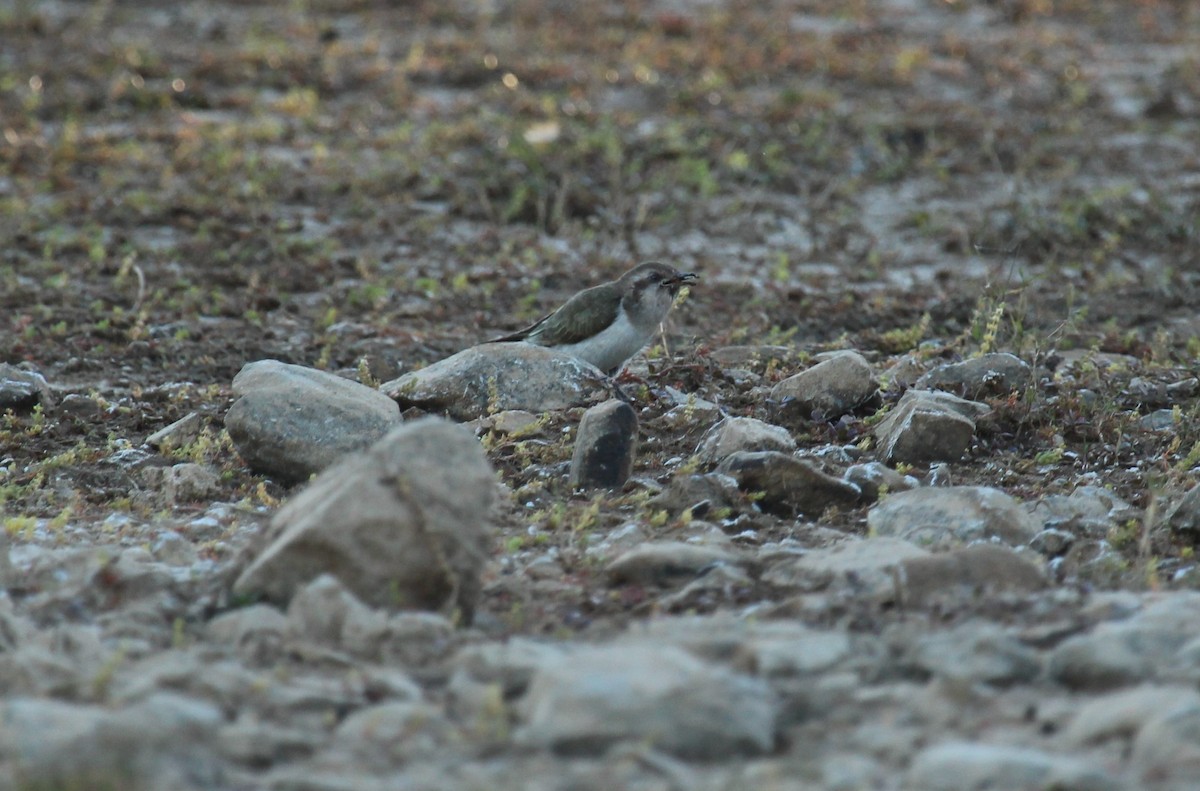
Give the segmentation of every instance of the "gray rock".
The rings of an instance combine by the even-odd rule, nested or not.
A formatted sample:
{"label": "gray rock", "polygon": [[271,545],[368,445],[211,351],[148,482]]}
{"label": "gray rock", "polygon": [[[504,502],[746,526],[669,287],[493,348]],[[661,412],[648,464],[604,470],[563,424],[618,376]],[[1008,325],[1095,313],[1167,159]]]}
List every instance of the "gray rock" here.
{"label": "gray rock", "polygon": [[311,475],[324,469],[347,452],[365,448],[402,421],[397,403],[371,388],[326,372],[271,360],[248,363],[233,380],[233,389],[239,396],[225,417],[225,425],[239,454],[252,469],[291,483],[306,481]]}
{"label": "gray rock", "polygon": [[172,693],[159,692],[123,710],[111,712],[102,707],[28,698],[11,698],[0,704],[0,766],[10,767],[21,780],[20,788],[109,788],[136,789],[215,787],[221,785],[221,769],[209,749],[211,738],[222,719],[220,711],[210,704]]}
{"label": "gray rock", "polygon": [[100,419],[105,413],[106,407],[96,398],[77,393],[70,393],[63,397],[58,406],[59,413],[83,421]]}
{"label": "gray rock", "polygon": [[844,476],[845,480],[859,487],[864,501],[871,502],[878,500],[881,492],[894,493],[919,487],[919,482],[914,477],[902,474],[880,462],[873,461],[848,467]]}
{"label": "gray rock", "polygon": [[1009,353],[989,353],[962,362],[945,364],[928,372],[917,381],[916,387],[922,389],[948,390],[968,398],[976,399],[988,395],[1003,396],[1028,385],[1032,382],[1030,366],[1019,358]]}
{"label": "gray rock", "polygon": [[1170,679],[1174,664],[1173,657],[1191,636],[1182,630],[1139,623],[1136,619],[1128,623],[1102,625],[1089,634],[1075,636],[1063,642],[1050,655],[1048,670],[1052,678],[1070,688],[1082,690],[1102,690],[1163,679]]}
{"label": "gray rock", "polygon": [[563,658],[565,650],[562,646],[520,637],[515,637],[503,643],[482,643],[465,646],[454,655],[452,662],[455,674],[485,684],[497,684],[505,698],[511,699],[525,694],[536,670],[543,665],[552,664]]}
{"label": "gray rock", "polygon": [[1077,535],[1089,535],[1103,538],[1111,528],[1132,519],[1142,519],[1142,512],[1124,501],[1111,491],[1097,486],[1080,486],[1068,495],[1050,495],[1026,506],[1029,511],[1048,529],[1065,529]]}
{"label": "gray rock", "polygon": [[227,612],[214,618],[207,624],[205,632],[208,638],[217,643],[232,646],[249,664],[263,666],[277,662],[283,655],[288,622],[284,614],[274,607],[266,604],[257,604]]}
{"label": "gray rock", "polygon": [[440,708],[422,702],[392,701],[362,708],[348,716],[334,731],[334,748],[355,757],[368,768],[383,770],[418,759],[444,757],[463,741],[463,736],[445,717]]}
{"label": "gray rock", "polygon": [[674,515],[690,509],[695,517],[704,518],[714,510],[733,508],[741,499],[736,478],[720,473],[688,474],[674,476],[663,491],[650,500],[651,507],[665,510]]}
{"label": "gray rock", "polygon": [[384,384],[381,390],[405,406],[416,406],[433,411],[444,411],[457,420],[469,420],[491,412],[505,410],[550,411],[585,405],[608,394],[605,376],[598,369],[566,353],[526,343],[489,343],[467,349],[443,360]]}
{"label": "gray rock", "polygon": [[1168,513],[1166,521],[1172,530],[1189,533],[1200,531],[1200,484],[1188,490],[1171,509]]}
{"label": "gray rock", "polygon": [[975,431],[975,419],[991,410],[984,404],[964,400],[946,393],[923,390],[908,390],[895,407],[874,429],[881,455],[889,463],[925,464],[938,461],[954,461],[960,458],[968,447]]}
{"label": "gray rock", "polygon": [[851,658],[854,647],[848,634],[841,631],[822,631],[803,629],[795,634],[753,636],[739,648],[734,658],[735,665],[755,675],[770,679],[776,678],[806,676],[823,672],[837,667]]}
{"label": "gray rock", "polygon": [[907,774],[904,787],[912,791],[991,791],[995,789],[1020,789],[1024,791],[1118,791],[1123,787],[1093,763],[1072,757],[1060,756],[1030,748],[963,742],[947,742],[927,748],[916,755]]}
{"label": "gray rock", "polygon": [[749,417],[726,417],[708,431],[696,451],[703,463],[716,463],[735,452],[744,451],[776,451],[790,453],[796,449],[796,443],[786,429]]}
{"label": "gray rock", "polygon": [[31,409],[39,404],[46,406],[54,406],[55,399],[45,378],[38,372],[23,369],[7,363],[0,363],[0,413],[8,409],[16,411]]}
{"label": "gray rock", "polygon": [[1140,728],[1133,742],[1131,764],[1142,778],[1154,778],[1159,781],[1168,780],[1175,784],[1171,788],[1195,788],[1200,786],[1200,705],[1193,702],[1180,705],[1170,705]]}
{"label": "gray rock", "polygon": [[905,560],[898,565],[896,573],[897,599],[904,606],[925,607],[937,602],[966,598],[971,599],[1005,593],[1027,593],[1039,590],[1046,586],[1045,575],[1041,567],[1012,550],[1002,546],[978,544],[943,553]]}
{"label": "gray rock", "polygon": [[1175,409],[1162,408],[1141,416],[1138,421],[1138,425],[1145,431],[1158,432],[1168,432],[1178,430],[1177,421],[1181,416],[1176,414]]}
{"label": "gray rock", "polygon": [[993,623],[967,623],[946,631],[925,635],[916,640],[909,658],[915,666],[939,678],[1003,686],[1033,681],[1040,673],[1042,668],[1038,653]]}
{"label": "gray rock", "polygon": [[895,600],[894,572],[898,564],[908,559],[928,556],[928,552],[907,541],[888,537],[879,537],[863,540],[851,540],[823,549],[811,550],[797,557],[786,557],[774,562],[767,560],[768,566],[762,575],[762,580],[770,584],[803,592],[814,592],[828,589],[882,602]]}
{"label": "gray rock", "polygon": [[380,607],[438,608],[452,604],[469,618],[479,591],[479,574],[488,551],[490,512],[495,493],[495,480],[481,447],[467,431],[437,418],[428,418],[395,428],[367,452],[351,456],[325,472],[283,506],[272,520],[268,533],[269,543],[234,583],[237,594],[259,594],[276,601],[287,601],[298,588],[324,573],[332,574],[365,603]]}
{"label": "gray rock", "polygon": [[624,485],[632,470],[638,438],[638,418],[632,406],[621,400],[612,399],[587,409],[582,418],[576,436],[570,468],[569,485],[573,488],[618,488]]}
{"label": "gray rock", "polygon": [[634,741],[680,757],[709,759],[766,753],[774,746],[777,710],[773,693],[764,682],[710,665],[674,647],[661,645],[627,644],[582,648],[538,667],[521,706],[523,725],[514,737],[519,744],[551,748],[566,754],[601,755],[617,742]]}
{"label": "gray rock", "polygon": [[687,430],[692,428],[711,424],[721,416],[722,410],[718,404],[699,397],[692,393],[685,394],[667,385],[664,389],[670,402],[676,405],[662,415],[658,422],[675,430]]}
{"label": "gray rock", "polygon": [[1175,709],[1200,707],[1200,694],[1194,688],[1180,685],[1142,685],[1113,692],[1090,699],[1082,704],[1063,733],[1063,739],[1070,745],[1081,746],[1113,738],[1132,738],[1147,723]]}
{"label": "gray rock", "polygon": [[335,577],[324,573],[297,591],[290,601],[287,612],[288,634],[294,638],[333,648],[342,649],[352,654],[373,659],[378,658],[380,637],[387,625],[387,615],[364,604]]}
{"label": "gray rock", "polygon": [[156,561],[172,566],[189,566],[197,562],[199,558],[199,554],[194,543],[183,537],[179,532],[172,530],[165,530],[157,536],[150,548],[151,554]]}
{"label": "gray rock", "polygon": [[286,727],[268,722],[263,722],[253,715],[245,716],[222,727],[217,734],[216,750],[227,760],[256,769],[288,762],[298,762],[312,755],[329,743],[328,734],[323,731],[314,731],[306,728]]}
{"label": "gray rock", "polygon": [[191,412],[182,418],[155,432],[146,438],[145,444],[159,451],[182,448],[192,442],[200,436],[205,422],[198,412]]}
{"label": "gray rock", "polygon": [[1067,552],[1075,541],[1075,535],[1069,531],[1051,528],[1040,531],[1029,542],[1030,548],[1048,557],[1058,557]]}
{"label": "gray rock", "polygon": [[690,579],[715,564],[736,563],[736,555],[717,546],[671,541],[661,541],[642,544],[622,554],[609,564],[606,571],[612,583],[669,584],[676,581]]}
{"label": "gray rock", "polygon": [[871,367],[861,355],[852,351],[845,351],[833,355],[809,369],[785,379],[774,386],[770,397],[784,409],[797,409],[806,417],[818,412],[823,419],[830,419],[846,413],[869,400],[878,388]]}
{"label": "gray rock", "polygon": [[717,468],[717,472],[729,475],[738,481],[738,487],[744,491],[763,493],[760,505],[765,511],[788,516],[798,514],[817,517],[829,507],[852,507],[857,504],[860,494],[859,487],[828,475],[809,462],[775,451],[737,452],[725,458]]}
{"label": "gray rock", "polygon": [[978,540],[995,538],[1011,545],[1025,545],[1039,531],[1040,525],[1026,511],[1019,502],[1004,492],[990,487],[951,486],[915,489],[890,495],[868,512],[868,526],[875,535],[896,536],[926,546],[946,546]]}
{"label": "gray rock", "polygon": [[215,471],[206,465],[191,463],[180,463],[167,468],[161,468],[160,501],[165,504],[171,505],[212,499],[220,491],[220,481]]}

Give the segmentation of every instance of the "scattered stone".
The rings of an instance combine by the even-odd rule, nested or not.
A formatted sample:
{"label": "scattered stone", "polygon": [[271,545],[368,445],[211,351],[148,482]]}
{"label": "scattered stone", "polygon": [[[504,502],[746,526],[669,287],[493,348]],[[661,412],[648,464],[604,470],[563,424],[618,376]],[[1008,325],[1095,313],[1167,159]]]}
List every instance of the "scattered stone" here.
{"label": "scattered stone", "polygon": [[172,693],[158,692],[124,710],[111,711],[99,706],[29,698],[10,698],[0,703],[0,765],[21,780],[13,788],[125,788],[131,789],[224,787],[220,763],[215,761],[209,747],[212,735],[223,719],[219,710],[211,704]]}
{"label": "scattered stone", "polygon": [[1110,529],[1131,519],[1140,520],[1143,512],[1124,501],[1111,491],[1097,486],[1081,486],[1069,495],[1050,495],[1026,506],[1046,529],[1064,529],[1076,535],[1106,536]]}
{"label": "scattered stone", "polygon": [[714,510],[733,508],[741,500],[737,480],[730,476],[720,473],[707,474],[687,474],[674,476],[663,491],[649,500],[650,506],[656,509],[664,509],[674,516],[689,509],[694,517],[704,518]]}
{"label": "scattered stone", "polygon": [[63,414],[82,420],[96,419],[104,414],[106,408],[95,398],[77,393],[72,393],[65,396],[58,405],[58,410]]}
{"label": "scattered stone", "polygon": [[709,464],[718,462],[735,452],[774,451],[789,453],[796,449],[796,443],[786,429],[749,417],[727,417],[711,428],[702,440],[696,452],[703,463]]}
{"label": "scattered stone", "polygon": [[173,566],[190,566],[199,560],[199,554],[194,544],[175,530],[164,530],[156,539],[150,547],[150,552],[156,561]]}
{"label": "scattered stone", "polygon": [[291,483],[303,482],[348,452],[365,448],[380,438],[401,421],[398,406],[391,399],[367,386],[318,370],[271,360],[248,363],[233,380],[233,389],[240,397],[231,407],[225,418],[225,424],[239,454],[252,469]]}
{"label": "scattered stone", "polygon": [[149,468],[159,472],[159,499],[163,504],[174,505],[191,502],[210,500],[220,492],[220,482],[218,476],[209,466],[195,463],[181,463],[165,468]]}
{"label": "scattered stone", "polygon": [[587,409],[582,418],[576,436],[569,477],[569,485],[573,488],[618,488],[624,485],[632,470],[637,443],[638,421],[636,413],[628,403],[614,398]]}
{"label": "scattered stone", "polygon": [[525,410],[537,413],[585,405],[608,393],[606,377],[598,369],[566,353],[526,343],[489,343],[469,348],[420,370],[408,373],[383,385],[380,390],[406,407],[415,406],[431,411],[443,411],[456,420],[470,420],[491,412],[506,410]]}
{"label": "scattered stone", "polygon": [[427,418],[396,428],[365,453],[353,455],[321,475],[277,512],[268,529],[269,543],[242,574],[233,587],[237,594],[260,594],[274,601],[287,601],[297,589],[323,573],[332,574],[365,603],[379,607],[412,607],[434,609],[451,604],[469,618],[479,591],[479,574],[487,553],[490,508],[495,495],[494,475],[479,445],[468,432],[439,419]]}
{"label": "scattered stone", "polygon": [[779,382],[771,391],[771,398],[785,410],[797,409],[805,418],[818,413],[822,419],[829,420],[851,411],[870,399],[878,389],[871,367],[861,355],[852,351],[842,351],[804,371]]}
{"label": "scattered stone", "polygon": [[329,647],[345,650],[352,654],[375,658],[378,654],[378,641],[387,624],[387,614],[366,606],[335,577],[329,574],[323,574],[294,593],[287,610],[288,633],[293,637]]}
{"label": "scattered stone", "polygon": [[629,583],[667,585],[682,579],[688,579],[704,572],[704,570],[717,564],[736,563],[736,556],[725,550],[711,545],[695,544],[676,541],[646,542],[619,556],[608,565],[606,571],[613,584]]}
{"label": "scattered stone", "polygon": [[822,631],[803,629],[796,634],[780,635],[766,635],[751,637],[735,654],[734,665],[754,675],[769,679],[812,675],[833,669],[852,657],[853,647],[849,634],[842,631]]}
{"label": "scattered stone", "polygon": [[153,433],[146,439],[145,444],[159,451],[185,447],[199,437],[204,425],[203,417],[197,412],[190,412],[186,416]]}
{"label": "scattered stone", "polygon": [[357,758],[368,768],[381,771],[396,767],[417,759],[441,757],[462,741],[462,734],[449,723],[439,708],[420,702],[390,701],[360,709],[349,716],[338,726],[334,734],[334,747]]}
{"label": "scattered stone", "polygon": [[285,615],[276,608],[266,604],[255,604],[224,613],[212,619],[206,626],[206,635],[216,642],[234,647],[241,656],[253,665],[268,666],[278,661],[283,654],[288,621]]}
{"label": "scattered stone", "polygon": [[967,449],[974,434],[976,419],[991,410],[985,404],[964,400],[943,392],[923,390],[908,390],[893,409],[874,429],[881,455],[889,463],[925,464],[932,462],[958,460]]}
{"label": "scattered stone", "polygon": [[694,393],[685,393],[668,385],[663,388],[667,402],[674,405],[658,420],[662,425],[678,429],[682,429],[710,425],[721,417],[723,412],[718,404],[698,396]]}
{"label": "scattered stone", "polygon": [[1193,533],[1200,531],[1200,484],[1188,490],[1178,502],[1168,513],[1166,522],[1174,531]]}
{"label": "scattered stone", "polygon": [[1200,703],[1181,703],[1180,705],[1170,704],[1142,727],[1133,741],[1131,764],[1143,778],[1172,781],[1170,788],[1196,788],[1200,783]]}
{"label": "scattered stone", "polygon": [[950,630],[925,635],[916,639],[909,658],[915,666],[939,678],[1002,686],[1031,682],[1040,675],[1042,665],[1037,652],[998,626],[990,623],[966,623]]}
{"label": "scattered stone", "polygon": [[989,396],[1004,396],[1031,383],[1031,367],[1019,358],[1009,353],[989,353],[962,362],[945,364],[928,372],[916,382],[916,387],[925,390],[944,390],[973,399]]}
{"label": "scattered stone", "polygon": [[917,479],[909,475],[905,475],[880,462],[874,461],[847,467],[844,479],[848,482],[859,487],[864,501],[873,502],[879,499],[881,492],[894,493],[916,488],[921,484]]}
{"label": "scattered stone", "polygon": [[1191,636],[1182,630],[1149,626],[1135,621],[1130,623],[1104,624],[1091,633],[1070,638],[1055,649],[1050,657],[1048,669],[1051,677],[1070,688],[1080,690],[1103,690],[1170,677],[1175,654]]}
{"label": "scattered stone", "polygon": [[1002,491],[989,487],[952,486],[915,489],[890,495],[868,512],[868,526],[875,535],[896,536],[926,546],[939,547],[993,538],[1018,546],[1028,543],[1041,527],[1026,511],[1018,501]]}
{"label": "scattered stone", "polygon": [[851,507],[857,504],[861,493],[857,486],[828,475],[809,462],[775,451],[737,452],[726,457],[717,468],[718,472],[729,475],[737,480],[740,489],[749,492],[761,492],[763,496],[759,503],[763,510],[782,515],[795,515],[818,516],[830,507]]}
{"label": "scattered stone", "polygon": [[1013,789],[1051,791],[1116,791],[1124,787],[1091,762],[1052,754],[1031,748],[963,742],[949,742],[930,747],[917,754],[906,777],[905,788],[914,791],[989,791],[993,789]]}
{"label": "scattered stone", "polygon": [[1138,423],[1143,430],[1157,432],[1169,432],[1177,430],[1177,421],[1181,417],[1176,415],[1175,410],[1167,408],[1163,408],[1154,411],[1140,417]]}
{"label": "scattered stone", "polygon": [[814,592],[828,589],[845,592],[868,600],[884,602],[894,600],[896,591],[894,576],[897,565],[907,559],[926,557],[930,553],[907,541],[887,536],[862,540],[846,541],[831,548],[812,550],[798,556],[786,557],[774,562],[766,560],[769,565],[762,575],[762,580],[770,584],[803,592]]}
{"label": "scattered stone", "polygon": [[40,404],[44,407],[54,406],[55,399],[46,379],[38,372],[24,369],[7,363],[0,363],[0,413],[9,409],[16,411],[28,410]]}
{"label": "scattered stone", "polygon": [[1051,528],[1040,531],[1030,541],[1028,546],[1046,557],[1058,557],[1067,552],[1075,541],[1076,537],[1073,533],[1066,530],[1055,529]]}
{"label": "scattered stone", "polygon": [[625,644],[582,648],[538,666],[520,708],[524,724],[515,735],[517,743],[578,755],[601,755],[619,741],[635,741],[683,758],[708,759],[766,753],[774,746],[777,710],[774,695],[763,681],[710,665],[670,645]]}
{"label": "scattered stone", "polygon": [[1025,557],[1003,546],[978,544],[943,553],[905,560],[899,564],[896,573],[896,589],[897,601],[906,606],[921,608],[942,600],[962,598],[975,598],[1004,593],[1028,593],[1047,587],[1043,570]]}
{"label": "scattered stone", "polygon": [[1177,685],[1151,685],[1147,684],[1102,695],[1081,705],[1063,734],[1064,741],[1078,747],[1112,738],[1132,738],[1148,722],[1175,709],[1200,707],[1200,694],[1194,688]]}

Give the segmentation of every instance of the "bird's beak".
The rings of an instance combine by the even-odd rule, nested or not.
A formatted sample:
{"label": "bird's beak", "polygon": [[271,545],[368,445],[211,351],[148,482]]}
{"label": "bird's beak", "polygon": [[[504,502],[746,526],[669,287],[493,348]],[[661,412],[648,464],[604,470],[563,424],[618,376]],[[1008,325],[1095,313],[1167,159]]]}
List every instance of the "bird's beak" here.
{"label": "bird's beak", "polygon": [[700,278],[697,274],[688,272],[690,273],[680,273],[668,282],[671,285],[681,285],[695,282]]}

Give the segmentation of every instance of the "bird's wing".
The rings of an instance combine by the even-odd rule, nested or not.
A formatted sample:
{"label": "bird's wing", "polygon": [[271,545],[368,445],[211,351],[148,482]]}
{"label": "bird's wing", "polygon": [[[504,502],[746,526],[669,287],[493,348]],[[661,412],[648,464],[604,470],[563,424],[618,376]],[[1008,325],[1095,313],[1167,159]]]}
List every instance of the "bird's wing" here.
{"label": "bird's wing", "polygon": [[[525,341],[544,346],[556,346],[578,343],[599,333],[616,317],[620,304],[620,293],[606,284],[588,289],[575,295],[558,309],[528,327],[506,336],[498,338],[492,342]],[[576,303],[586,299],[592,302],[589,311],[574,310]]]}

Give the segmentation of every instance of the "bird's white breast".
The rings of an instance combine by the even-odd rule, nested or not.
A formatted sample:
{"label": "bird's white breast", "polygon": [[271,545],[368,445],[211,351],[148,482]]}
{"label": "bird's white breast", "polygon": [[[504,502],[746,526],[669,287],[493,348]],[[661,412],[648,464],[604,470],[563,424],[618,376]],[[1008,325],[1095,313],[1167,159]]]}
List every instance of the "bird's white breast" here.
{"label": "bird's white breast", "polygon": [[654,332],[640,329],[630,322],[623,308],[620,308],[615,321],[599,333],[585,340],[572,344],[561,345],[555,348],[566,352],[591,363],[603,371],[607,372],[620,366],[640,351],[649,343]]}

